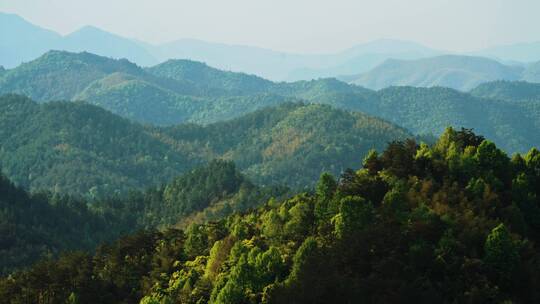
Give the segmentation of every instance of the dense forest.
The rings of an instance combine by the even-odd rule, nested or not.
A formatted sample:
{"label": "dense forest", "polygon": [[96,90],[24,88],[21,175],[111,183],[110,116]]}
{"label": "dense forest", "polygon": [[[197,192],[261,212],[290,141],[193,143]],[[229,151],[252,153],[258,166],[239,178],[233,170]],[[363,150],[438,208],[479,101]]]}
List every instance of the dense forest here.
{"label": "dense forest", "polygon": [[[80,100],[97,105],[125,118],[144,124],[168,126],[184,123],[209,124],[233,119],[267,107],[292,102],[326,104],[336,108],[361,112],[385,119],[408,130],[417,135],[440,135],[447,126],[472,128],[490,138],[508,153],[525,152],[532,146],[539,146],[538,130],[540,118],[540,98],[537,93],[537,84],[523,82],[497,81],[483,85],[469,92],[461,92],[450,88],[434,87],[428,88],[392,87],[374,91],[333,79],[290,82],[274,82],[252,75],[219,70],[202,63],[186,60],[171,60],[149,68],[142,68],[126,60],[116,60],[87,53],[75,53],[51,51],[37,59],[0,73],[0,93],[11,93],[24,94],[39,102],[47,102],[53,100]],[[480,76],[473,78],[467,88],[473,88],[477,83],[494,79],[521,79],[517,78],[500,78],[493,70],[504,74],[504,67],[496,62],[486,62],[477,58],[441,57],[441,69],[451,74],[445,67],[457,60],[462,65],[479,65],[482,71]],[[527,71],[534,74],[534,64]],[[523,102],[515,103],[517,97]]]}
{"label": "dense forest", "polygon": [[[0,280],[0,300],[7,303],[217,303],[398,303],[405,302],[428,303],[535,303],[540,301],[538,252],[540,209],[538,200],[540,185],[540,152],[534,148],[524,155],[516,154],[510,158],[493,143],[466,129],[459,131],[448,128],[433,146],[411,140],[393,141],[380,153],[373,151],[366,157],[360,170],[346,170],[338,177],[323,173],[314,190],[301,193],[286,199],[269,199],[261,207],[218,220],[188,225],[185,229],[173,228],[160,231],[142,231],[101,246],[93,253],[78,252],[66,253],[58,259],[43,260],[27,270],[16,272]],[[238,184],[237,178],[228,178],[227,183]]]}
{"label": "dense forest", "polygon": [[234,212],[243,211],[260,205],[272,197],[282,197],[288,193],[287,187],[259,187],[253,184],[238,171],[233,163],[224,161],[212,161],[207,165],[193,169],[189,172],[177,177],[169,184],[140,191],[133,191],[125,196],[112,196],[98,200],[90,201],[71,196],[48,192],[30,193],[16,186],[5,177],[0,176],[0,249],[0,275],[29,265],[39,259],[56,257],[60,252],[71,250],[80,250],[91,251],[99,244],[112,241],[120,236],[143,229],[154,229],[176,225],[183,227],[193,223],[200,223],[224,217]]}
{"label": "dense forest", "polygon": [[77,102],[57,102],[38,104],[25,97],[14,95],[0,96],[0,164],[4,173],[14,182],[32,191],[46,190],[61,193],[81,195],[87,198],[97,198],[166,183],[179,174],[217,158],[232,160],[255,182],[267,185],[286,185],[296,188],[313,186],[323,170],[336,174],[348,167],[357,168],[359,160],[371,149],[383,149],[387,142],[412,136],[406,130],[379,119],[362,114],[333,109],[327,106],[288,103],[254,112],[234,120],[204,126],[189,124],[161,128],[140,125],[89,104]]}

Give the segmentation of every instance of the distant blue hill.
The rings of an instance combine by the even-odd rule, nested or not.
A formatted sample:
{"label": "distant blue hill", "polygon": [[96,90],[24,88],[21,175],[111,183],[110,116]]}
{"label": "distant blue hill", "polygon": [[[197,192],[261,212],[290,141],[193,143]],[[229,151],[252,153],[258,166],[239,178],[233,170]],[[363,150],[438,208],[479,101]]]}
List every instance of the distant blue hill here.
{"label": "distant blue hill", "polygon": [[328,54],[293,54],[254,47],[214,43],[191,39],[183,39],[159,45],[152,45],[119,36],[91,26],[84,27],[66,36],[42,28],[32,24],[17,15],[0,13],[0,64],[7,68],[11,68],[34,59],[50,50],[63,50],[75,52],[85,51],[100,55],[118,59],[125,58],[139,65],[150,66],[171,59],[189,59],[203,62],[220,69],[253,74],[273,80],[302,80],[365,72],[388,58],[414,59],[441,54],[439,52],[413,42],[393,40],[378,40],[356,46],[338,53]]}

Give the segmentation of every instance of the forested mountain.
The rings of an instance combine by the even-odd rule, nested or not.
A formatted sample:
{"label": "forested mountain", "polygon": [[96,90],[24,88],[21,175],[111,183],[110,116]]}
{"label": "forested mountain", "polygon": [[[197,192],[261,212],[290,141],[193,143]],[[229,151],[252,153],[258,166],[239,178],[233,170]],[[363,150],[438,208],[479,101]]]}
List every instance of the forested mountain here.
{"label": "forested mountain", "polygon": [[520,103],[480,98],[451,89],[438,87],[431,88],[393,87],[377,91],[377,99],[372,99],[367,103],[360,103],[355,109],[372,115],[376,115],[406,128],[415,134],[440,134],[448,126],[471,128],[491,138],[508,152],[526,152],[530,146],[539,145],[540,141],[537,131],[540,127],[539,121],[540,103],[536,102]]}
{"label": "forested mountain", "polygon": [[519,80],[522,76],[523,68],[507,66],[496,61],[480,57],[449,55],[440,56],[414,60],[389,60],[366,73],[345,78],[349,82],[369,88],[374,89],[380,89],[392,86],[405,86],[428,87],[440,86],[452,88],[464,91],[469,90],[484,82],[499,80]]}
{"label": "forested mountain", "polygon": [[6,95],[0,98],[0,163],[3,170],[14,182],[32,190],[45,189],[60,193],[73,193],[98,196],[102,193],[113,193],[164,182],[193,166],[193,157],[171,149],[170,145],[162,142],[151,135],[141,126],[112,114],[98,107],[82,103],[56,102],[40,105],[25,97],[17,95]]}
{"label": "forested mountain", "polygon": [[[387,142],[411,136],[407,131],[379,119],[362,114],[333,109],[328,106],[295,104],[287,103],[277,107],[264,109],[235,120],[202,126],[190,124],[166,128],[142,126],[117,116],[95,106],[78,102],[57,102],[38,104],[24,97],[16,95],[7,95],[0,98],[0,164],[5,174],[18,184],[32,190],[46,189],[54,192],[80,194],[91,197],[100,197],[104,194],[123,193],[132,188],[140,188],[167,182],[173,177],[193,167],[216,158],[230,159],[238,162],[239,168],[257,182],[268,184],[286,184],[293,187],[311,186],[322,171],[338,173],[344,168],[353,166],[370,149],[382,149]],[[353,155],[350,151],[361,151]]]}
{"label": "forested mountain", "polygon": [[29,266],[38,259],[51,258],[66,250],[91,250],[97,245],[106,241],[111,241],[128,232],[134,232],[128,225],[124,225],[115,217],[108,214],[99,214],[90,209],[84,201],[60,195],[37,194],[31,195],[21,188],[15,186],[3,176],[0,177],[0,274],[4,275],[14,270]]}
{"label": "forested mountain", "polygon": [[[357,111],[384,118],[417,134],[439,134],[448,126],[473,128],[496,141],[508,152],[523,151],[540,143],[535,135],[540,115],[540,104],[533,102],[515,104],[506,100],[489,100],[494,93],[486,92],[497,87],[485,86],[481,98],[466,93],[444,88],[424,88],[396,87],[374,91],[332,79],[276,83],[251,75],[218,70],[201,63],[184,60],[172,60],[151,68],[143,69],[124,60],[115,60],[85,53],[50,52],[37,60],[0,74],[0,92],[13,92],[27,94],[43,101],[60,98],[75,100],[81,99],[100,106],[124,117],[147,124],[170,125],[186,122],[207,124],[232,119],[269,106],[301,101],[328,104],[336,108]],[[524,86],[534,88],[533,84],[520,83]]]}
{"label": "forested mountain", "polygon": [[540,152],[535,149],[511,159],[492,143],[468,130],[456,131],[448,129],[434,146],[418,145],[413,141],[393,142],[380,154],[372,153],[365,159],[361,171],[346,170],[339,179],[327,174],[322,175],[314,192],[302,193],[278,203],[274,200],[255,210],[202,225],[194,224],[183,230],[172,229],[161,232],[143,232],[122,239],[111,245],[100,247],[94,255],[83,253],[68,254],[57,260],[43,261],[27,271],[19,272],[0,281],[0,299],[7,303],[35,302],[44,298],[51,302],[90,303],[273,303],[398,303],[407,302],[430,303],[534,303],[540,300],[538,254],[539,227]]}
{"label": "forested mountain", "polygon": [[3,176],[0,176],[0,241],[0,275],[29,266],[38,259],[56,257],[60,252],[72,250],[92,251],[98,244],[114,240],[120,236],[142,229],[152,229],[179,224],[184,225],[216,219],[229,215],[233,212],[242,211],[261,205],[271,197],[279,197],[285,194],[287,189],[278,187],[264,188],[255,186],[238,171],[233,163],[222,161],[212,161],[207,166],[195,168],[186,174],[176,177],[169,185],[147,189],[143,192],[135,191],[124,197],[113,196],[90,202],[81,199],[60,194],[47,193],[29,194],[24,190],[15,186]]}
{"label": "forested mountain", "polygon": [[540,103],[540,83],[532,83],[521,81],[496,81],[482,84],[470,91],[471,95],[493,99],[521,102],[525,102],[527,101]]}
{"label": "forested mountain", "polygon": [[151,74],[161,77],[169,78],[181,81],[191,81],[205,86],[209,88],[220,89],[232,95],[243,95],[263,93],[267,93],[274,84],[273,82],[259,77],[258,76],[219,70],[209,66],[204,63],[190,60],[168,60],[168,61],[146,69]]}
{"label": "forested mountain", "polygon": [[405,130],[385,121],[364,114],[334,109],[326,105],[307,105],[287,103],[278,107],[264,109],[227,122],[220,122],[203,127],[195,125],[185,125],[164,129],[159,136],[165,136],[164,140],[178,142],[182,150],[197,151],[198,147],[205,147],[199,154],[220,156],[234,161],[254,182],[265,185],[279,181],[295,188],[311,185],[323,171],[338,173],[348,167],[355,167],[359,159],[371,149],[383,149],[386,144],[395,139],[402,139],[413,136]]}

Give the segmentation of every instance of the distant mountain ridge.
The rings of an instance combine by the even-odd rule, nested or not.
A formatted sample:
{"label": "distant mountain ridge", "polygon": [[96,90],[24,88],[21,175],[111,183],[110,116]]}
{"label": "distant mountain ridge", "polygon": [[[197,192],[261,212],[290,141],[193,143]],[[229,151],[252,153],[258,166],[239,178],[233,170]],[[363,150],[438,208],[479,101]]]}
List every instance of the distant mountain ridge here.
{"label": "distant mountain ridge", "polygon": [[464,91],[472,89],[482,83],[498,80],[519,80],[523,78],[524,68],[504,65],[494,60],[481,57],[477,57],[456,55],[444,55],[442,56],[432,57],[415,60],[400,60],[390,59],[370,71],[360,75],[343,77],[342,79],[352,83],[373,89],[380,89],[392,86],[400,86],[433,87],[437,86],[448,87]]}
{"label": "distant mountain ridge", "polygon": [[[452,53],[432,49],[413,42],[389,39],[381,39],[357,45],[340,52],[324,54],[298,54],[275,51],[257,47],[208,42],[194,39],[181,39],[167,43],[155,45],[119,36],[92,26],[86,26],[65,36],[32,24],[17,15],[0,13],[0,66],[11,68],[34,59],[52,49],[74,52],[88,52],[117,59],[125,58],[142,66],[152,66],[170,59],[187,59],[204,62],[209,65],[224,70],[254,74],[275,81],[292,81],[352,75],[367,72],[389,59],[414,60]],[[504,63],[519,62],[523,65],[527,62],[540,61],[540,42],[496,47],[466,54],[487,57]]]}
{"label": "distant mountain ridge", "polygon": [[[540,125],[540,103],[534,99],[519,103],[497,97],[496,92],[504,89],[504,85],[496,83],[479,95],[439,87],[429,88],[395,87],[374,91],[333,79],[291,82],[274,82],[252,75],[219,70],[202,63],[185,60],[172,60],[150,68],[141,68],[125,60],[116,60],[87,53],[52,52],[34,61],[6,71],[0,75],[0,93],[15,93],[28,95],[40,102],[46,102],[52,99],[83,100],[140,123],[165,126],[188,122],[203,124],[209,124],[236,118],[267,107],[292,102],[303,102],[329,105],[335,108],[356,111],[383,118],[416,134],[427,134],[438,135],[448,126],[471,128],[494,139],[498,144],[509,152],[524,151],[540,142],[536,135]],[[496,63],[494,71],[505,70],[506,66]],[[492,68],[492,62],[488,60],[487,67]],[[511,85],[519,87],[519,83]]]}
{"label": "distant mountain ridge", "polygon": [[124,58],[143,66],[151,66],[170,59],[187,59],[204,62],[221,69],[254,74],[273,80],[301,80],[355,73],[366,71],[389,58],[413,59],[436,55],[440,52],[412,42],[384,39],[362,44],[334,54],[297,54],[274,51],[256,47],[212,43],[193,39],[182,39],[158,45],[154,45],[122,37],[91,26],[84,27],[66,36],[36,26],[16,15],[0,13],[0,65],[10,68],[31,60],[52,49],[79,52],[85,51],[117,59]]}

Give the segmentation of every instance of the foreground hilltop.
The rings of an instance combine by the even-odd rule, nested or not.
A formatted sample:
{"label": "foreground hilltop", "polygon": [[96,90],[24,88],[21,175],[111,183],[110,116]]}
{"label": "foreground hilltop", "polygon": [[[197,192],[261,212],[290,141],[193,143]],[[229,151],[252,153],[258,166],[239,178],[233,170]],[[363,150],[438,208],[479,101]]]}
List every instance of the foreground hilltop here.
{"label": "foreground hilltop", "polygon": [[392,143],[380,154],[373,152],[365,159],[361,171],[347,170],[338,178],[328,174],[322,175],[314,192],[301,193],[286,200],[270,200],[262,207],[210,223],[190,225],[186,230],[171,229],[160,232],[143,232],[122,238],[113,244],[100,247],[95,254],[77,253],[65,255],[58,260],[44,261],[27,270],[0,280],[0,299],[9,299],[13,303],[38,300],[46,293],[52,302],[149,303],[347,303],[353,301],[372,303],[397,303],[401,302],[442,303],[495,302],[536,303],[539,298],[538,242],[540,235],[539,180],[540,152],[533,148],[525,155],[510,158],[492,143],[468,130],[456,131],[449,128],[433,146],[406,141]]}

